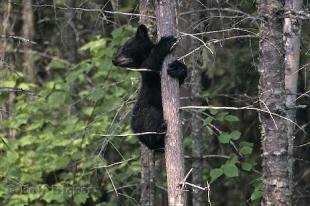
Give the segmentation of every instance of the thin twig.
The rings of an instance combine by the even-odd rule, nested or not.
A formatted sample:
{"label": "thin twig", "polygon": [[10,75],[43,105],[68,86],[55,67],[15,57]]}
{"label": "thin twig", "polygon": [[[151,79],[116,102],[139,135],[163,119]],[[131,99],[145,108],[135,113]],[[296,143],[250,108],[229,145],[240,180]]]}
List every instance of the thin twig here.
{"label": "thin twig", "polygon": [[116,194],[117,197],[119,193],[118,192],[113,181],[111,176],[107,168],[105,169],[111,182],[111,183]]}
{"label": "thin twig", "polygon": [[165,134],[165,132],[160,132],[162,133],[156,132],[143,132],[141,133],[131,133],[116,135],[112,134],[100,135],[102,137],[111,137],[109,136],[121,137],[136,136],[146,135],[151,134]]}
{"label": "thin twig", "polygon": [[272,115],[275,116],[279,117],[286,120],[290,122],[296,126],[302,131],[306,134],[307,134],[305,130],[295,122],[290,119],[278,114],[261,109],[247,106],[243,107],[225,107],[207,106],[183,106],[179,108],[184,110],[189,109],[206,109],[223,110],[252,110],[267,113]]}
{"label": "thin twig", "polygon": [[2,34],[1,33],[0,38],[10,38],[24,42],[33,44],[37,44],[37,43],[31,40],[27,39],[23,37],[18,36],[6,35]]}

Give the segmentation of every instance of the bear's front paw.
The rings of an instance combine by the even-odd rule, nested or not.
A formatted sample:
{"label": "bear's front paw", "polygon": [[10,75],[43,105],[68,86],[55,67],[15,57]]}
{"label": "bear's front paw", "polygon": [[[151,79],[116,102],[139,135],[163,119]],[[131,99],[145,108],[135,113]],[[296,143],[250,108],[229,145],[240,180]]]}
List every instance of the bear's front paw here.
{"label": "bear's front paw", "polygon": [[161,38],[158,44],[158,52],[160,52],[162,54],[166,54],[170,53],[173,49],[176,42],[177,42],[177,38],[176,38],[173,36],[165,36]]}
{"label": "bear's front paw", "polygon": [[181,85],[183,83],[187,75],[187,68],[184,64],[177,60],[174,61],[168,65],[168,67],[167,71],[168,75],[169,75],[174,78],[178,78]]}

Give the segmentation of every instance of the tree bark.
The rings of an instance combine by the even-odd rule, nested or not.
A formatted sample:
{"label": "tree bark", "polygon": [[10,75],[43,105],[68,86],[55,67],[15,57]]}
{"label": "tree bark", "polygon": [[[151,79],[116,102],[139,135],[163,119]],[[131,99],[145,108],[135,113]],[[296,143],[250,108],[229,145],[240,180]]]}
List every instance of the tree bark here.
{"label": "tree bark", "polygon": [[[179,99],[179,83],[177,79],[174,79],[168,76],[166,71],[169,63],[170,63],[175,59],[172,55],[168,55],[163,64],[161,79],[161,83],[162,95],[164,118],[167,124],[167,129],[165,141],[165,155],[167,175],[168,198],[168,202],[170,206],[178,205],[179,206],[185,205],[185,194],[182,187],[182,181],[184,177],[184,161],[183,157],[182,134],[179,113],[180,102]],[[167,36],[176,34],[176,4],[175,0],[156,0],[155,2],[158,37]]]}
{"label": "tree bark", "polygon": [[67,60],[71,63],[73,64],[77,63],[78,60],[76,39],[75,28],[75,12],[73,8],[75,7],[75,0],[65,0],[65,4],[68,9],[66,10],[65,11],[65,24],[63,36],[64,40],[64,55]]}
{"label": "tree bark", "polygon": [[263,18],[260,28],[260,43],[259,47],[260,53],[260,66],[259,70],[260,74],[259,90],[260,88],[259,99],[261,109],[267,111],[267,113],[260,113],[261,135],[262,148],[263,192],[263,197],[261,205],[268,206],[275,206],[291,205],[291,201],[289,191],[288,158],[288,153],[287,149],[288,145],[287,136],[287,124],[286,120],[270,113],[275,113],[282,116],[286,116],[285,103],[284,67],[283,32],[283,21],[282,17],[283,5],[281,0],[260,0],[260,12]]}
{"label": "tree bark", "polygon": [[[202,116],[199,111],[195,112],[195,110],[192,114],[190,121],[191,123],[192,153],[193,158],[192,165],[193,170],[192,173],[192,183],[199,186],[203,186],[203,146],[202,129],[203,125]],[[190,79],[191,91],[191,97],[192,105],[202,106],[201,97],[202,99],[201,75],[200,67],[202,64],[202,55],[200,51],[191,56],[191,63],[192,67]],[[192,187],[192,200],[193,206],[201,206],[205,205],[203,198],[204,191],[200,189]],[[194,11],[200,10],[201,6],[200,2],[196,1],[191,1],[191,24],[196,25],[200,20],[200,13]],[[192,38],[192,49],[198,48],[202,43]],[[191,33],[201,32],[200,26],[193,28],[192,25]]]}
{"label": "tree bark", "polygon": [[145,146],[142,143],[141,146],[141,184],[141,191],[140,202],[141,206],[154,206],[155,204],[155,165],[154,152],[150,150]]}
{"label": "tree bark", "polygon": [[[284,19],[284,28],[283,26],[284,38],[285,59],[284,63],[285,69],[285,79],[286,99],[287,117],[293,121],[295,121],[296,117],[296,103],[295,105],[296,98],[298,78],[298,74],[300,58],[300,48],[301,26],[301,21],[292,14],[291,13],[295,11],[296,12],[300,10],[302,6],[302,0],[286,0],[285,5],[285,10],[290,12],[290,16]],[[288,144],[289,178],[289,185],[290,193],[292,196],[294,189],[294,154],[293,150],[294,146],[294,133],[295,125],[290,122],[287,122],[288,126],[287,136],[288,140]]]}
{"label": "tree bark", "polygon": [[[140,204],[143,206],[154,206],[155,204],[155,163],[154,152],[142,144],[141,145],[141,189]],[[154,11],[149,0],[140,0],[139,3],[139,11],[141,15],[140,18],[140,23],[146,25],[148,29],[149,28],[153,28],[155,23],[151,21],[151,19],[146,17],[146,16],[151,14],[152,10]]]}
{"label": "tree bark", "polygon": [[[22,19],[23,20],[22,33],[23,37],[31,41],[33,40],[35,32],[34,31],[34,21],[32,5],[32,0],[23,0],[23,4]],[[32,48],[31,44],[26,44],[24,45],[23,64],[23,69],[27,80],[31,82],[34,82],[36,73],[34,65],[31,59],[32,55]]]}
{"label": "tree bark", "polygon": [[[8,35],[12,34],[13,27],[14,25],[12,21],[10,20],[12,17],[12,10],[13,10],[11,1],[9,0],[5,2],[3,2],[1,6],[3,6],[3,12],[0,16],[0,21],[2,22],[2,26],[0,28],[2,34],[4,35]],[[14,92],[10,92],[8,95],[8,98],[6,102],[1,105],[0,106],[0,122],[9,118],[10,114],[15,102],[16,96]],[[4,68],[9,70],[6,66],[11,64],[10,59],[6,53],[12,46],[9,42],[10,39],[4,38],[3,41],[0,41],[0,68]],[[5,129],[5,127],[0,124],[0,130],[1,130],[8,135],[7,136],[11,138],[15,138],[16,134],[16,130],[14,129]],[[0,81],[3,81],[5,77],[0,77]]]}
{"label": "tree bark", "polygon": [[[76,64],[78,62],[77,43],[76,35],[75,16],[76,16],[74,8],[76,4],[76,0],[65,0],[65,5],[67,8],[64,15],[65,18],[63,38],[64,42],[64,52],[63,54],[66,60],[72,64]],[[71,99],[72,103],[68,109],[70,114],[72,114],[76,113],[76,107],[74,103],[74,98],[75,100],[74,94],[76,94],[78,89],[77,90],[76,86],[73,81],[70,86]]]}

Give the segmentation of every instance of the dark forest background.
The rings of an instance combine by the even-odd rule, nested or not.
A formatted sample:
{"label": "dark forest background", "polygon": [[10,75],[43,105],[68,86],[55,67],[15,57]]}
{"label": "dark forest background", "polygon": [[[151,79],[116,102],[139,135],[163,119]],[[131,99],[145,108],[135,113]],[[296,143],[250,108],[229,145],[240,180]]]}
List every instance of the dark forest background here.
{"label": "dark forest background", "polygon": [[[113,66],[111,60],[114,53],[118,47],[133,35],[139,23],[139,15],[138,2],[134,0],[118,1],[100,0],[89,1],[75,0],[5,0],[0,2],[0,108],[0,205],[102,205],[106,206],[123,205],[139,205],[140,191],[140,144],[137,138],[133,135],[129,125],[132,107],[138,92],[140,77],[138,73]],[[189,43],[193,29],[199,27],[200,34],[195,35],[205,42],[199,45],[199,69],[201,77],[202,97],[202,104],[209,107],[193,111],[185,107],[182,110],[182,123],[184,136],[185,170],[190,171],[192,159],[192,139],[190,129],[190,117],[193,112],[199,112],[203,121],[202,136],[203,153],[202,170],[204,186],[210,185],[210,189],[204,191],[204,201],[208,206],[208,194],[213,205],[258,205],[262,194],[261,187],[261,153],[259,121],[256,108],[258,108],[258,52],[260,15],[257,10],[257,2],[253,0],[201,0],[200,18],[188,26],[182,26],[192,11],[186,9],[186,1],[179,1],[179,36],[184,37],[178,47],[178,57],[192,70],[191,57],[198,54]],[[297,123],[304,131],[297,129],[295,133],[295,191],[293,197],[297,205],[307,205],[310,195],[310,146],[309,142],[310,122],[309,94],[310,88],[309,68],[310,46],[310,22],[304,21],[302,28],[301,49],[297,105]],[[155,205],[167,205],[164,155],[155,153]],[[187,79],[181,90],[181,98],[182,106],[191,105],[191,77]],[[309,1],[304,1],[304,10],[310,10]],[[189,190],[188,199],[192,196]]]}

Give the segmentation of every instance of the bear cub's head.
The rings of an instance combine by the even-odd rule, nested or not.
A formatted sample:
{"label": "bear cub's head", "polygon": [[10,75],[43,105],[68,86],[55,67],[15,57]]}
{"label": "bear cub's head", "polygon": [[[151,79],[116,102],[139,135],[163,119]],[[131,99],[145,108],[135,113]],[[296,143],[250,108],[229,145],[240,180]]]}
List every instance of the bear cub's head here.
{"label": "bear cub's head", "polygon": [[148,31],[145,25],[140,25],[137,30],[135,36],[126,41],[123,46],[120,47],[114,56],[112,61],[115,66],[126,67],[139,68],[145,59],[148,57],[151,50],[154,46],[148,35]]}

